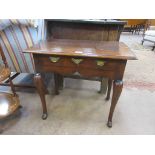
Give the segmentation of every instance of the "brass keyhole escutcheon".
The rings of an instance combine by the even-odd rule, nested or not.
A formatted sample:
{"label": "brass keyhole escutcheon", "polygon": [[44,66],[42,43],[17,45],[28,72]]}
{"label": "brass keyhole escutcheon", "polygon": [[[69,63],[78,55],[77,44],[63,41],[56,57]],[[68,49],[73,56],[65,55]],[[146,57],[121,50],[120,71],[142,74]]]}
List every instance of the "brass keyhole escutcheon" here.
{"label": "brass keyhole escutcheon", "polygon": [[55,63],[58,62],[60,58],[58,57],[51,57],[49,58],[51,62]]}
{"label": "brass keyhole escutcheon", "polygon": [[76,58],[72,58],[72,60],[74,63],[78,65],[79,64],[84,60],[82,59],[78,58],[80,59]]}
{"label": "brass keyhole escutcheon", "polygon": [[97,60],[96,62],[98,67],[99,65],[101,67],[105,65],[105,61],[101,60]]}

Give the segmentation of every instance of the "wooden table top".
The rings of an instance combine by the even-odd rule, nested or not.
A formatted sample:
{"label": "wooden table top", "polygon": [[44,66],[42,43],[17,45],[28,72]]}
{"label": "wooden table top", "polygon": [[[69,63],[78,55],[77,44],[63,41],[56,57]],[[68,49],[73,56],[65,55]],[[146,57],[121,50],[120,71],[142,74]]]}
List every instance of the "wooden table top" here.
{"label": "wooden table top", "polygon": [[133,60],[137,59],[135,55],[133,53],[124,43],[115,41],[95,41],[81,40],[77,40],[59,39],[52,39],[54,40],[40,42],[40,43],[35,45],[32,47],[25,50],[24,52],[29,53],[40,54],[44,54],[62,56],[74,56],[83,57],[102,58],[116,59],[129,60]]}

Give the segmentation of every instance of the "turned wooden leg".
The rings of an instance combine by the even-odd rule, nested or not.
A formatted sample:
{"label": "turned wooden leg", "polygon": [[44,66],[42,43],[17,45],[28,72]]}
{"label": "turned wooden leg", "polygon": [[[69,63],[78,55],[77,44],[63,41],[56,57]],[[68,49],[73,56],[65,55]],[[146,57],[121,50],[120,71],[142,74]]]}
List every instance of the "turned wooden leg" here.
{"label": "turned wooden leg", "polygon": [[46,119],[48,114],[47,115],[47,110],[45,96],[45,87],[42,79],[40,74],[38,73],[34,75],[34,82],[35,86],[37,89],[37,91],[40,97],[42,105],[43,110],[42,119],[45,120]]}
{"label": "turned wooden leg", "polygon": [[107,100],[111,99],[110,98],[111,90],[112,84],[112,80],[110,79],[108,79],[108,89],[106,99]]}
{"label": "turned wooden leg", "polygon": [[109,114],[107,126],[110,127],[112,127],[112,119],[115,108],[118,100],[122,91],[123,85],[123,81],[121,80],[116,80],[114,81],[113,82],[113,92],[111,105]]}
{"label": "turned wooden leg", "polygon": [[55,87],[55,95],[58,95],[59,93],[59,75],[56,73],[54,73],[54,77]]}

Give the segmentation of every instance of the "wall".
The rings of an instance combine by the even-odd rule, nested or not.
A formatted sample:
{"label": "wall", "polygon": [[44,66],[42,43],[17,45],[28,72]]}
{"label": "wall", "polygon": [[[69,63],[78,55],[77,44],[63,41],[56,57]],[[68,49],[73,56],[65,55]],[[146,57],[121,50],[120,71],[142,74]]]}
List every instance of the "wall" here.
{"label": "wall", "polygon": [[131,25],[144,24],[149,20],[147,19],[120,19],[126,21],[127,21],[127,25]]}
{"label": "wall", "polygon": [[151,26],[155,26],[155,19],[150,19],[150,24]]}

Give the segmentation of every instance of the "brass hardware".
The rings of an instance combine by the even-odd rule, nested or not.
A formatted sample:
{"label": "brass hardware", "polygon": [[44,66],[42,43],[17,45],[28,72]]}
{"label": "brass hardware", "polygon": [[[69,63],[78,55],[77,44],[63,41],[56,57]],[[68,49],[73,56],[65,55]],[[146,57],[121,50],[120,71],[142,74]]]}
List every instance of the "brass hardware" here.
{"label": "brass hardware", "polygon": [[77,71],[73,73],[73,75],[80,76],[82,75]]}
{"label": "brass hardware", "polygon": [[82,59],[72,58],[72,61],[76,64],[78,65],[79,64],[84,60]]}
{"label": "brass hardware", "polygon": [[97,66],[101,66],[100,67],[104,66],[105,62],[106,61],[101,60],[97,60]]}
{"label": "brass hardware", "polygon": [[55,63],[58,62],[60,58],[58,57],[51,57],[49,58],[51,62]]}

